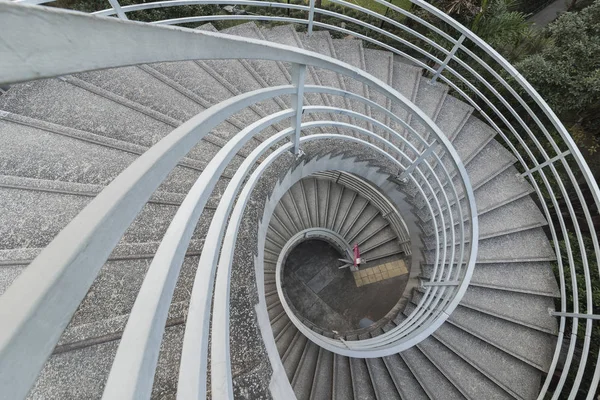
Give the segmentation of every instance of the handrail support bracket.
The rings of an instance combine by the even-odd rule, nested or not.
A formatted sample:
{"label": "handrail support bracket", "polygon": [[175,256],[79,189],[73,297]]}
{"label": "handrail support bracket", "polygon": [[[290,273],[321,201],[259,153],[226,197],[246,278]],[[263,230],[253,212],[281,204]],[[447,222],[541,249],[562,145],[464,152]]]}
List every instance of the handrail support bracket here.
{"label": "handrail support bracket", "polygon": [[313,32],[314,10],[315,12],[315,0],[310,0],[309,4],[310,10],[309,8],[308,23],[308,36],[311,36]]}
{"label": "handrail support bracket", "polygon": [[126,20],[128,20],[128,18],[125,13],[122,9],[118,0],[108,0],[111,6],[112,6],[116,13],[119,19]]}
{"label": "handrail support bracket", "polygon": [[398,175],[397,179],[403,182],[407,182],[409,177],[419,164],[421,164],[433,151],[437,146],[439,142],[435,141],[427,147],[407,168]]}
{"label": "handrail support bracket", "polygon": [[449,62],[453,59],[456,53],[461,46],[466,37],[463,33],[460,37],[455,44],[448,55],[446,57],[443,62],[436,71],[432,78],[430,82],[431,84],[435,83],[443,71],[447,66]]}
{"label": "handrail support bracket", "polygon": [[292,142],[293,144],[292,151],[297,157],[301,156],[301,152],[299,146],[301,131],[302,116],[304,111],[303,108],[304,90],[306,70],[306,65],[302,64],[293,64],[291,76],[292,83],[297,90],[291,96],[292,109],[296,112],[292,120],[291,125],[294,130]]}

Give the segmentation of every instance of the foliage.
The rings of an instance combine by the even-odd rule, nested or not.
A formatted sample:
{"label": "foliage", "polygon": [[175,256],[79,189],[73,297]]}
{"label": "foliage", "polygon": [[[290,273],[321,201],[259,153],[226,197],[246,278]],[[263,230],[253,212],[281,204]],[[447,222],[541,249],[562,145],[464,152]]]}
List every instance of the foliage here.
{"label": "foliage", "polygon": [[[584,313],[588,312],[587,307],[587,295],[591,294],[593,308],[589,311],[595,314],[600,313],[600,284],[598,276],[598,266],[596,262],[596,256],[591,238],[584,236],[581,248],[575,235],[571,233],[568,236],[570,247],[573,251],[573,263],[570,264],[565,240],[560,241],[561,256],[565,280],[566,302],[566,310],[571,313],[574,309],[574,302],[573,291],[575,287],[573,281],[576,283],[579,312]],[[600,323],[592,323],[592,330],[586,368],[579,391],[580,396],[585,396],[589,390],[600,349]],[[582,353],[587,320],[579,319],[577,327],[576,355],[572,363],[565,385],[566,389],[571,388],[576,375]],[[586,254],[589,263],[591,292],[586,289],[583,258],[582,253]],[[567,319],[565,338],[569,339],[573,330],[572,323]],[[555,275],[559,275],[558,263],[554,263]],[[560,305],[557,299],[556,309],[560,310]],[[571,265],[576,274],[571,275]],[[568,346],[568,342],[562,345]]]}
{"label": "foliage", "polygon": [[[547,28],[548,44],[541,52],[527,57],[516,65],[519,70],[538,91],[571,131],[581,147],[590,155],[596,152],[600,143],[600,0],[596,0],[594,4],[577,13],[565,13]],[[600,171],[600,163],[596,163],[596,172]]]}

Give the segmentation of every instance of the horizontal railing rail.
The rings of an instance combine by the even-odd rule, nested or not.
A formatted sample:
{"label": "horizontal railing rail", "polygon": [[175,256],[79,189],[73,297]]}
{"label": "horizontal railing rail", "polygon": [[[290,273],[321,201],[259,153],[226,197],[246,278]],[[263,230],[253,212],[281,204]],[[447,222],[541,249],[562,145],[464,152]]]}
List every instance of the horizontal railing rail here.
{"label": "horizontal railing rail", "polygon": [[[561,294],[559,311],[555,314],[559,322],[557,346],[550,368],[540,394],[541,399],[551,390],[555,399],[562,395],[574,397],[580,389],[585,374],[592,377],[585,387],[589,392],[588,400],[592,400],[600,378],[600,365],[597,354],[592,355],[596,368],[588,358],[595,315],[592,295],[597,278],[600,249],[592,217],[600,205],[600,192],[591,171],[567,130],[542,98],[517,70],[496,51],[471,31],[430,4],[421,0],[410,0],[414,10],[401,8],[384,0],[373,0],[401,16],[405,20],[397,20],[343,0],[330,0],[332,4],[361,13],[359,17],[352,17],[327,9],[314,8],[314,1],[308,6],[274,2],[185,0],[181,1],[165,1],[120,7],[99,11],[99,15],[124,15],[136,11],[174,6],[220,4],[262,8],[265,15],[235,15],[197,16],[154,22],[164,24],[234,20],[245,21],[250,20],[302,24],[310,30],[320,28],[351,35],[404,57],[423,69],[432,80],[443,82],[473,107],[478,115],[489,124],[516,158],[522,176],[530,182],[548,223],[548,229],[557,257],[557,271]],[[445,251],[444,242],[463,244],[466,240],[476,241],[476,237],[460,236],[454,240],[445,237],[454,204],[460,209],[460,199],[451,194],[449,206],[442,201],[440,210],[429,208],[437,237],[436,260],[443,265],[446,260],[463,259],[462,252],[473,254],[473,248],[458,251],[458,256],[438,254]],[[78,67],[60,65],[36,71],[26,67],[18,73],[7,67],[0,69],[11,73],[0,74],[7,83],[111,66],[97,60],[83,63]],[[434,309],[452,288],[428,286],[420,304],[420,311],[424,316],[429,308]],[[306,18],[266,15],[274,9],[283,9],[305,14]],[[162,58],[129,57],[130,64],[166,60]],[[440,193],[424,191],[422,195],[433,203]],[[262,52],[252,56],[247,53],[243,58],[274,59]],[[432,168],[442,162],[432,154],[428,162]],[[332,22],[322,22],[327,18],[346,23],[349,27],[344,28]],[[438,279],[451,270],[442,268],[433,273]],[[411,138],[413,146],[430,144],[425,140],[418,144],[418,135]],[[560,361],[564,342],[568,344],[565,361]],[[72,59],[69,53],[56,58],[67,63]],[[47,1],[26,0],[22,3],[39,4]],[[183,52],[169,59],[187,59]],[[50,44],[40,39],[38,50]],[[358,80],[373,87],[379,86],[367,80]],[[58,43],[54,49],[67,48],[65,43]],[[44,65],[43,61],[34,59],[32,65]],[[309,16],[314,14],[322,16],[321,22]],[[576,348],[580,348],[582,356],[575,358]],[[584,196],[584,191],[591,193],[592,201]],[[558,374],[560,378],[554,385],[551,380]],[[411,321],[421,317],[415,312]],[[381,23],[388,24],[389,29],[383,29]],[[103,51],[110,52],[112,47],[106,46]],[[463,218],[456,218],[455,223],[462,223]],[[449,238],[455,227],[450,225]],[[13,65],[10,59],[4,65]],[[439,181],[445,185],[452,181]],[[352,72],[344,75],[355,77]],[[343,74],[342,70],[332,69]]]}
{"label": "horizontal railing rail", "polygon": [[[557,258],[557,276],[561,292],[560,312],[555,314],[559,321],[558,339],[553,360],[540,394],[540,400],[549,390],[553,377],[558,370],[564,335],[570,335],[569,345],[558,383],[551,389],[555,398],[563,394],[574,397],[580,389],[584,374],[592,378],[587,384],[588,400],[592,399],[600,380],[600,354],[595,354],[596,368],[588,362],[588,352],[592,338],[592,321],[595,317],[593,301],[594,283],[600,274],[599,266],[600,248],[592,216],[600,206],[600,193],[597,183],[580,151],[564,126],[542,98],[517,70],[494,49],[470,30],[424,0],[410,0],[413,9],[405,9],[384,0],[372,0],[398,14],[404,20],[397,20],[344,0],[331,0],[329,3],[360,13],[360,17],[351,17],[326,7],[316,8],[313,1],[308,6],[274,2],[238,1],[219,2],[244,7],[261,7],[265,15],[223,15],[180,18],[155,22],[161,24],[238,20],[249,20],[307,25],[309,33],[316,27],[354,36],[404,57],[421,68],[435,81],[442,81],[473,107],[476,111],[497,133],[505,145],[516,157],[523,176],[533,187],[549,226],[549,232]],[[174,5],[178,3],[159,2],[123,7],[126,12]],[[266,15],[271,11],[279,8],[304,13],[306,18]],[[333,19],[337,23],[328,23],[315,20],[314,14]],[[580,349],[579,365],[573,367],[576,346]],[[216,4],[212,1],[198,0],[185,4]],[[98,12],[103,15],[115,14],[117,10],[109,9]],[[338,27],[339,21],[348,24],[353,28]],[[584,192],[590,193],[593,204],[584,196]],[[584,216],[578,215],[575,208],[580,208]],[[570,293],[566,293],[567,285],[572,288]],[[381,28],[387,23],[390,30]]]}
{"label": "horizontal railing rail", "polygon": [[[15,281],[0,299],[0,314],[4,320],[0,334],[0,389],[12,398],[24,397],[106,259],[124,232],[161,182],[187,152],[214,127],[236,112],[257,102],[279,96],[315,92],[339,95],[368,103],[367,99],[331,88],[306,86],[302,80],[291,85],[262,89],[234,97],[210,108],[179,127],[141,156],[98,195],[42,252]],[[394,118],[417,144],[426,144],[433,136],[453,160],[456,173],[450,173],[444,166],[444,184],[457,174],[461,176],[462,190],[468,192],[471,218],[470,237],[477,237],[476,210],[467,174],[455,150],[436,125],[421,111],[392,88],[361,71],[332,59],[294,48],[216,34],[90,17],[82,14],[1,3],[0,20],[8,29],[2,33],[0,68],[9,72],[1,78],[9,83],[88,70],[150,62],[210,58],[259,58],[291,62],[299,72],[306,65],[321,67],[353,77],[379,90],[406,109],[427,128],[426,140],[403,119]],[[184,200],[159,247],[134,306],[105,389],[104,397],[131,398],[151,391],[165,321],[179,270],[195,225],[214,186],[230,159],[254,134],[275,122],[306,113],[334,112],[365,120],[392,135],[415,155],[409,156],[385,139],[361,127],[338,121],[315,121],[303,123],[302,128],[337,127],[358,132],[382,143],[381,148],[356,138],[343,136],[338,139],[353,141],[382,153],[396,164],[399,171],[411,170],[409,177],[418,187],[427,186],[443,231],[434,264],[450,276],[452,269],[467,265],[461,277],[466,288],[475,261],[476,245],[471,245],[469,255],[454,266],[454,254],[445,267],[447,242],[446,217],[454,225],[448,195],[439,177],[435,177],[436,190],[421,169],[434,174],[432,167],[409,140],[374,119],[349,110],[334,110],[326,107],[308,106],[285,110],[252,124],[227,143],[216,158],[209,163]],[[228,186],[226,199],[219,204],[211,228],[221,233],[207,236],[190,303],[180,370],[179,393],[183,396],[203,397],[206,392],[207,349],[210,325],[212,332],[212,394],[232,398],[229,353],[229,279],[238,223],[252,187],[249,183],[245,186],[226,225],[235,196],[250,168],[275,141],[266,141],[246,159]],[[442,323],[454,305],[449,301],[440,305],[444,310],[428,311],[415,321],[421,331],[425,320],[433,327]],[[407,337],[394,334],[396,339],[389,339],[385,349],[373,350],[372,346],[352,351],[363,356],[375,352],[393,354]],[[300,129],[292,126],[274,138],[296,137],[291,143],[337,137],[333,135],[312,135],[299,139]],[[8,44],[17,38],[27,48],[37,48],[40,52],[26,60]],[[248,182],[255,182],[271,160],[291,144],[273,151],[258,167]],[[25,29],[27,20],[37,17],[41,21],[34,33]],[[410,339],[413,344],[426,338],[415,329]],[[209,321],[212,292],[214,292],[213,321]],[[134,47],[118,38],[136,38]],[[333,344],[330,338],[320,338],[308,333],[316,340]],[[95,48],[91,49],[85,37],[94,37]],[[98,56],[101,51],[111,52],[112,57]],[[396,150],[394,157],[380,148]],[[146,50],[150,46],[158,50],[151,55]],[[67,48],[72,57],[62,59]],[[453,185],[453,201],[459,201]],[[448,279],[440,274],[432,280]],[[160,46],[157,40],[170,45]],[[69,282],[81,283],[74,287]]]}

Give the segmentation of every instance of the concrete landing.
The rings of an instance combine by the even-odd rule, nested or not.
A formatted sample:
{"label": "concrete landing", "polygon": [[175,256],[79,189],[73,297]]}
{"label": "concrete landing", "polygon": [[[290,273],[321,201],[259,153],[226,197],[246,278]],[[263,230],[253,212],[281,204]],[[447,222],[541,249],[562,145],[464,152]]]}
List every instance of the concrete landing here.
{"label": "concrete landing", "polygon": [[310,240],[300,244],[290,252],[283,273],[283,288],[290,302],[299,314],[324,330],[342,332],[359,329],[361,319],[367,318],[375,322],[384,317],[396,304],[401,298],[409,276],[405,262],[400,259],[389,260],[385,263],[358,272],[366,271],[378,280],[358,286],[353,273],[347,269],[338,269],[343,264],[338,260],[341,256],[330,244],[317,240]]}

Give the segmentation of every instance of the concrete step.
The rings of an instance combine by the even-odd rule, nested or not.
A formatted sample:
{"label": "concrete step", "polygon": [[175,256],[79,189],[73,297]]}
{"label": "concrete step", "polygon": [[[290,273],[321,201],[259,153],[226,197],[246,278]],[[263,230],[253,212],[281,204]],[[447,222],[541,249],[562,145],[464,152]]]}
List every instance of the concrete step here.
{"label": "concrete step", "polygon": [[[533,192],[533,188],[522,178],[519,175],[517,171],[514,167],[509,167],[501,173],[485,184],[475,190],[474,195],[478,214],[481,215],[522,198]],[[431,217],[426,209],[422,208],[416,214],[424,221],[428,221]],[[460,201],[463,211],[463,215],[467,215],[467,207],[464,199]],[[458,219],[458,212],[455,211],[453,215]]]}
{"label": "concrete step", "polygon": [[[408,99],[414,103],[417,93],[421,75],[422,75],[422,69],[412,66],[402,62],[400,57],[394,54],[393,57],[393,66],[392,87],[395,89]],[[400,104],[393,102],[391,106],[391,111],[397,116],[403,120],[409,122],[411,117],[406,109],[400,106]],[[403,127],[392,121],[390,126],[396,131],[406,137],[406,133]],[[392,143],[399,145],[400,143],[396,140],[392,138]],[[400,146],[402,149],[404,146]]]}
{"label": "concrete step", "polygon": [[[304,48],[302,41],[292,25],[281,25],[268,29],[259,29],[265,39],[272,42],[300,48]],[[306,94],[306,100],[311,104],[315,105],[322,104],[328,106],[332,106],[331,98],[324,94],[316,94]],[[321,85],[322,83],[319,75],[314,67],[308,66],[307,69],[307,73],[305,78],[306,84],[313,85]],[[282,63],[288,71],[288,75],[290,75],[291,64]],[[327,114],[324,118],[330,120],[335,120],[331,114]],[[324,119],[321,115],[317,115],[320,119]]]}
{"label": "concrete step", "polygon": [[292,325],[291,320],[287,317],[287,313],[282,308],[282,311],[271,319],[270,319],[272,331],[273,331],[273,336],[277,339],[279,335],[284,333],[286,329],[290,329],[290,325]]}
{"label": "concrete step", "polygon": [[454,140],[470,118],[474,110],[471,106],[451,95],[446,95],[436,117],[435,122],[450,141]]}
{"label": "concrete step", "polygon": [[335,354],[334,353],[333,372],[333,382],[332,399],[337,400],[342,400],[353,399],[353,387],[354,381],[351,373],[350,358]]}
{"label": "concrete step", "polygon": [[[448,87],[438,83],[430,83],[430,80],[424,77],[420,77],[419,82],[418,91],[415,100],[415,105],[421,109],[425,114],[435,121],[440,113],[443,104],[448,92]],[[422,136],[427,139],[429,134],[423,124],[413,118],[411,121],[411,126]],[[413,139],[412,142],[418,149],[422,150],[424,146],[420,145],[417,146],[418,142]]]}
{"label": "concrete step", "polygon": [[353,204],[349,210],[347,215],[344,221],[340,226],[338,231],[343,237],[347,237],[349,232],[352,231],[363,214],[367,210],[370,205],[369,201],[361,196],[357,196]]}
{"label": "concrete step", "polygon": [[312,227],[320,227],[320,220],[319,197],[318,184],[316,179],[309,177],[301,181],[304,194],[308,207],[311,224]]}
{"label": "concrete step", "polygon": [[[492,289],[470,286],[464,296],[459,306],[464,307],[534,329],[554,335],[557,333],[557,326],[556,319],[550,316],[549,310],[554,310],[554,304],[551,298],[527,294],[513,293]],[[411,302],[416,305],[422,298],[423,294],[422,289],[413,291]]]}
{"label": "concrete step", "polygon": [[327,218],[326,229],[332,229],[334,228],[339,211],[341,202],[345,195],[345,191],[347,190],[344,186],[336,184],[332,184],[331,189],[329,193],[329,203],[327,211]]}
{"label": "concrete step", "polygon": [[434,400],[463,399],[465,398],[431,361],[429,361],[421,351],[417,347],[413,347],[399,354],[419,383],[430,399]]}
{"label": "concrete step", "polygon": [[[528,399],[534,399],[537,395],[541,378],[541,372],[533,367],[525,363],[471,335],[449,324],[444,324],[433,334],[437,339],[494,382],[505,390],[512,396]],[[472,385],[478,379],[468,379],[463,375],[464,385]],[[493,398],[491,391],[486,398]]]}
{"label": "concrete step", "polygon": [[[374,237],[378,236],[378,234],[389,226],[389,223],[380,213],[378,209],[376,214],[374,212],[367,217],[364,221],[360,221],[360,226],[358,222],[357,224],[358,228],[348,237],[354,240],[351,242],[359,243],[363,243],[370,240]],[[360,231],[357,229],[360,228]]]}
{"label": "concrete step", "polygon": [[308,340],[305,336],[298,331],[291,343],[289,347],[285,352],[282,357],[283,365],[289,380],[292,381],[295,372],[300,362],[302,355],[307,344]]}
{"label": "concrete step", "polygon": [[[104,341],[71,351],[54,354],[48,359],[28,397],[34,399],[61,398],[65,399],[84,398],[97,398],[102,391],[119,344],[119,339],[107,338]],[[172,398],[176,397],[177,368],[173,368],[179,361],[184,330],[183,321],[173,321],[175,324],[165,329],[152,390],[152,397],[163,397]]]}
{"label": "concrete step", "polygon": [[367,400],[376,399],[376,395],[374,385],[375,384],[371,379],[365,359],[355,358],[350,358],[350,370],[352,378],[352,387],[355,399],[363,399]]}
{"label": "concrete step", "polygon": [[[365,71],[369,73],[386,84],[392,86],[393,68],[393,62],[392,53],[387,51],[371,49],[364,49]],[[369,87],[369,94],[370,100],[389,110],[391,109],[391,100],[387,98],[373,87]],[[389,116],[378,111],[372,110],[372,117],[389,126],[390,122]],[[390,139],[389,133],[379,128],[375,128],[374,132],[388,140]],[[369,139],[369,142],[374,142],[373,139]]]}
{"label": "concrete step", "polygon": [[[512,263],[492,263],[476,264],[470,283],[471,286],[483,287],[500,290],[551,297],[559,297],[559,290],[550,263],[546,262],[516,262]],[[431,278],[433,264],[422,265],[422,271],[421,276],[427,278]]]}
{"label": "concrete step", "polygon": [[514,398],[466,361],[460,357],[436,339],[430,337],[418,344],[418,347],[423,353],[444,375],[468,399],[494,399],[501,400]]}
{"label": "concrete step", "polygon": [[[132,257],[124,259],[110,259],[105,263],[84,299],[71,319],[58,344],[62,351],[69,351],[102,341],[109,336],[121,336],[142,283],[146,272],[153,258],[134,258]],[[169,320],[183,320],[189,306],[189,299],[198,262],[201,246],[195,245],[198,250],[185,257],[171,303],[169,314]],[[146,246],[154,245],[149,242]]]}
{"label": "concrete step", "polygon": [[496,133],[493,129],[479,119],[471,116],[463,127],[453,140],[453,144],[464,164],[469,163],[473,157],[493,139]]}
{"label": "concrete step", "polygon": [[[194,61],[184,61],[180,62],[160,63],[153,64],[148,67],[175,82],[186,89],[195,96],[203,100],[208,104],[212,105],[217,104],[231,97],[235,96],[238,92],[229,86],[225,87],[221,78],[210,74],[207,70]],[[229,118],[230,123],[234,124],[238,129],[242,129],[265,115],[263,109],[252,106],[242,110],[235,114],[233,119]],[[263,138],[276,132],[275,128],[268,128],[258,137]],[[215,134],[221,133],[223,135],[227,134],[216,130]],[[229,137],[222,136],[227,140]]]}
{"label": "concrete step", "polygon": [[325,227],[328,217],[327,213],[329,205],[329,201],[333,183],[329,180],[323,179],[316,179],[317,189],[317,199],[318,205],[317,209],[318,213],[318,227]]}
{"label": "concrete step", "polygon": [[298,400],[309,400],[311,391],[318,359],[320,347],[311,341],[307,340],[305,348],[291,383]]}
{"label": "concrete step", "polygon": [[[0,121],[0,138],[3,144],[0,154],[0,165],[4,174],[33,179],[52,180],[85,184],[106,185],[135,160],[137,156],[143,154],[148,148],[90,133],[10,113]],[[179,164],[160,186],[158,190],[180,193],[187,193],[207,163],[183,157]]]}
{"label": "concrete step", "polygon": [[[484,148],[474,156],[468,164],[466,164],[466,169],[472,188],[476,189],[488,182],[508,168],[513,165],[516,160],[501,144],[494,140],[486,144]],[[452,183],[456,189],[457,194],[460,198],[464,197],[464,189],[461,178],[458,174],[455,166],[450,160],[450,156],[444,155],[442,160],[452,178]],[[451,189],[447,179],[442,181],[449,194]],[[435,171],[440,171],[438,176],[441,177],[443,172],[438,164]],[[436,192],[438,194],[439,188]]]}
{"label": "concrete step", "polygon": [[427,394],[399,354],[382,358],[387,368],[387,369],[395,384],[395,386],[402,400],[428,400],[429,398]]}
{"label": "concrete step", "polygon": [[[68,76],[64,81],[57,79],[42,80],[13,87],[12,96],[3,96],[0,109],[17,114],[125,142],[146,147],[152,146],[178,126],[179,122],[117,95]],[[190,151],[187,157],[206,162],[212,158],[221,147],[204,140]],[[39,108],[39,104],[49,105]]]}
{"label": "concrete step", "polygon": [[[68,83],[122,105],[132,110],[149,116],[170,126],[174,129],[206,109],[195,97],[185,95],[187,91],[181,90],[175,82],[170,82],[168,77],[161,76],[154,70],[147,66],[138,66],[88,72],[71,76],[63,77]],[[229,123],[223,123],[201,140],[190,153],[191,157],[195,154],[215,154],[223,147],[226,142],[222,137],[232,137],[236,132],[236,127]],[[241,154],[248,154],[256,143],[251,143],[241,150]],[[181,112],[175,111],[181,103]]]}
{"label": "concrete step", "polygon": [[399,254],[402,250],[399,244],[398,239],[392,228],[388,226],[375,236],[364,243],[358,243],[361,250],[361,255],[368,259],[372,260],[378,258],[382,255],[392,253]]}
{"label": "concrete step", "polygon": [[364,360],[367,366],[370,378],[376,399],[380,399],[401,400],[400,395],[390,374],[387,366],[383,359],[384,358],[372,358]]}
{"label": "concrete step", "polygon": [[550,262],[529,262],[522,263],[478,264],[474,271],[471,280],[471,285],[538,295],[553,297],[560,297],[560,292]]}
{"label": "concrete step", "polygon": [[548,370],[553,356],[556,339],[554,336],[499,318],[464,307],[457,307],[449,318],[448,322],[511,355],[544,372]]}
{"label": "concrete step", "polygon": [[[339,60],[361,69],[365,70],[364,50],[362,45],[362,41],[349,39],[334,39],[332,42],[336,57]],[[346,90],[362,96],[369,99],[369,90],[368,86],[353,79],[343,75],[342,77]],[[349,102],[352,110],[367,116],[372,116],[370,107],[358,101],[350,100]],[[354,120],[359,126],[372,130],[372,125],[363,120]]]}
{"label": "concrete step", "polygon": [[[35,248],[44,247],[92,200],[89,196],[8,188],[0,188],[0,208],[4,211],[0,217],[0,249]],[[160,241],[177,210],[177,205],[167,204],[148,203],[125,233],[122,239],[122,243],[151,242]],[[198,238],[206,231],[214,210],[206,210],[205,215],[200,221],[195,233]]]}
{"label": "concrete step", "polygon": [[[479,239],[487,239],[508,234],[515,233],[545,226],[547,222],[539,209],[530,196],[525,196],[482,215],[478,218],[479,222]],[[433,235],[425,238],[424,240],[428,249],[435,245],[435,238]],[[459,234],[458,225],[454,225],[455,235]],[[468,231],[470,224],[465,221],[465,229]]]}
{"label": "concrete step", "polygon": [[364,230],[372,224],[374,225],[378,223],[377,219],[378,215],[383,221],[382,224],[386,222],[380,217],[380,213],[378,209],[369,204],[354,223],[351,229],[345,233],[345,237],[348,243],[355,243],[357,239],[359,239],[362,232],[369,232]]}
{"label": "concrete step", "polygon": [[[331,37],[328,31],[316,31],[310,36],[304,33],[298,34],[302,42],[302,47],[307,50],[331,57],[336,58]],[[316,84],[337,88],[344,90],[346,89],[342,76],[334,72],[325,69],[315,68],[313,78],[318,77],[315,81]],[[328,96],[329,101],[331,106],[338,108],[350,109],[351,107],[349,102],[339,96]],[[334,120],[350,123],[351,121],[348,117],[340,115],[334,115]]]}
{"label": "concrete step", "polygon": [[294,339],[302,334],[298,330],[292,323],[288,328],[284,330],[278,335],[276,345],[280,357],[283,357],[285,353],[290,347]]}
{"label": "concrete step", "polygon": [[333,231],[340,232],[342,227],[344,226],[348,219],[350,215],[350,213],[353,209],[358,198],[360,199],[357,192],[353,190],[347,188],[343,191],[343,195],[340,201],[337,214],[333,226]]}
{"label": "concrete step", "polygon": [[[545,261],[553,261],[556,257],[548,239],[541,227],[486,239],[480,240],[477,255],[477,264],[490,263],[528,262]],[[435,259],[435,251],[431,250],[425,252],[425,257],[426,263],[434,263]],[[458,244],[455,248],[455,255],[454,262],[458,262],[459,252]],[[450,261],[450,247],[446,256],[446,261]]]}
{"label": "concrete step", "polygon": [[319,351],[317,363],[312,384],[312,389],[310,395],[310,400],[329,400],[333,398],[332,389],[334,378],[334,357],[339,357],[339,356],[320,347]]}
{"label": "concrete step", "polygon": [[470,287],[461,301],[461,305],[482,312],[492,315],[542,331],[552,334],[556,334],[557,330],[557,323],[555,318],[550,316],[549,310],[554,310],[554,303],[553,299],[545,296],[538,296],[504,291],[478,287]]}

